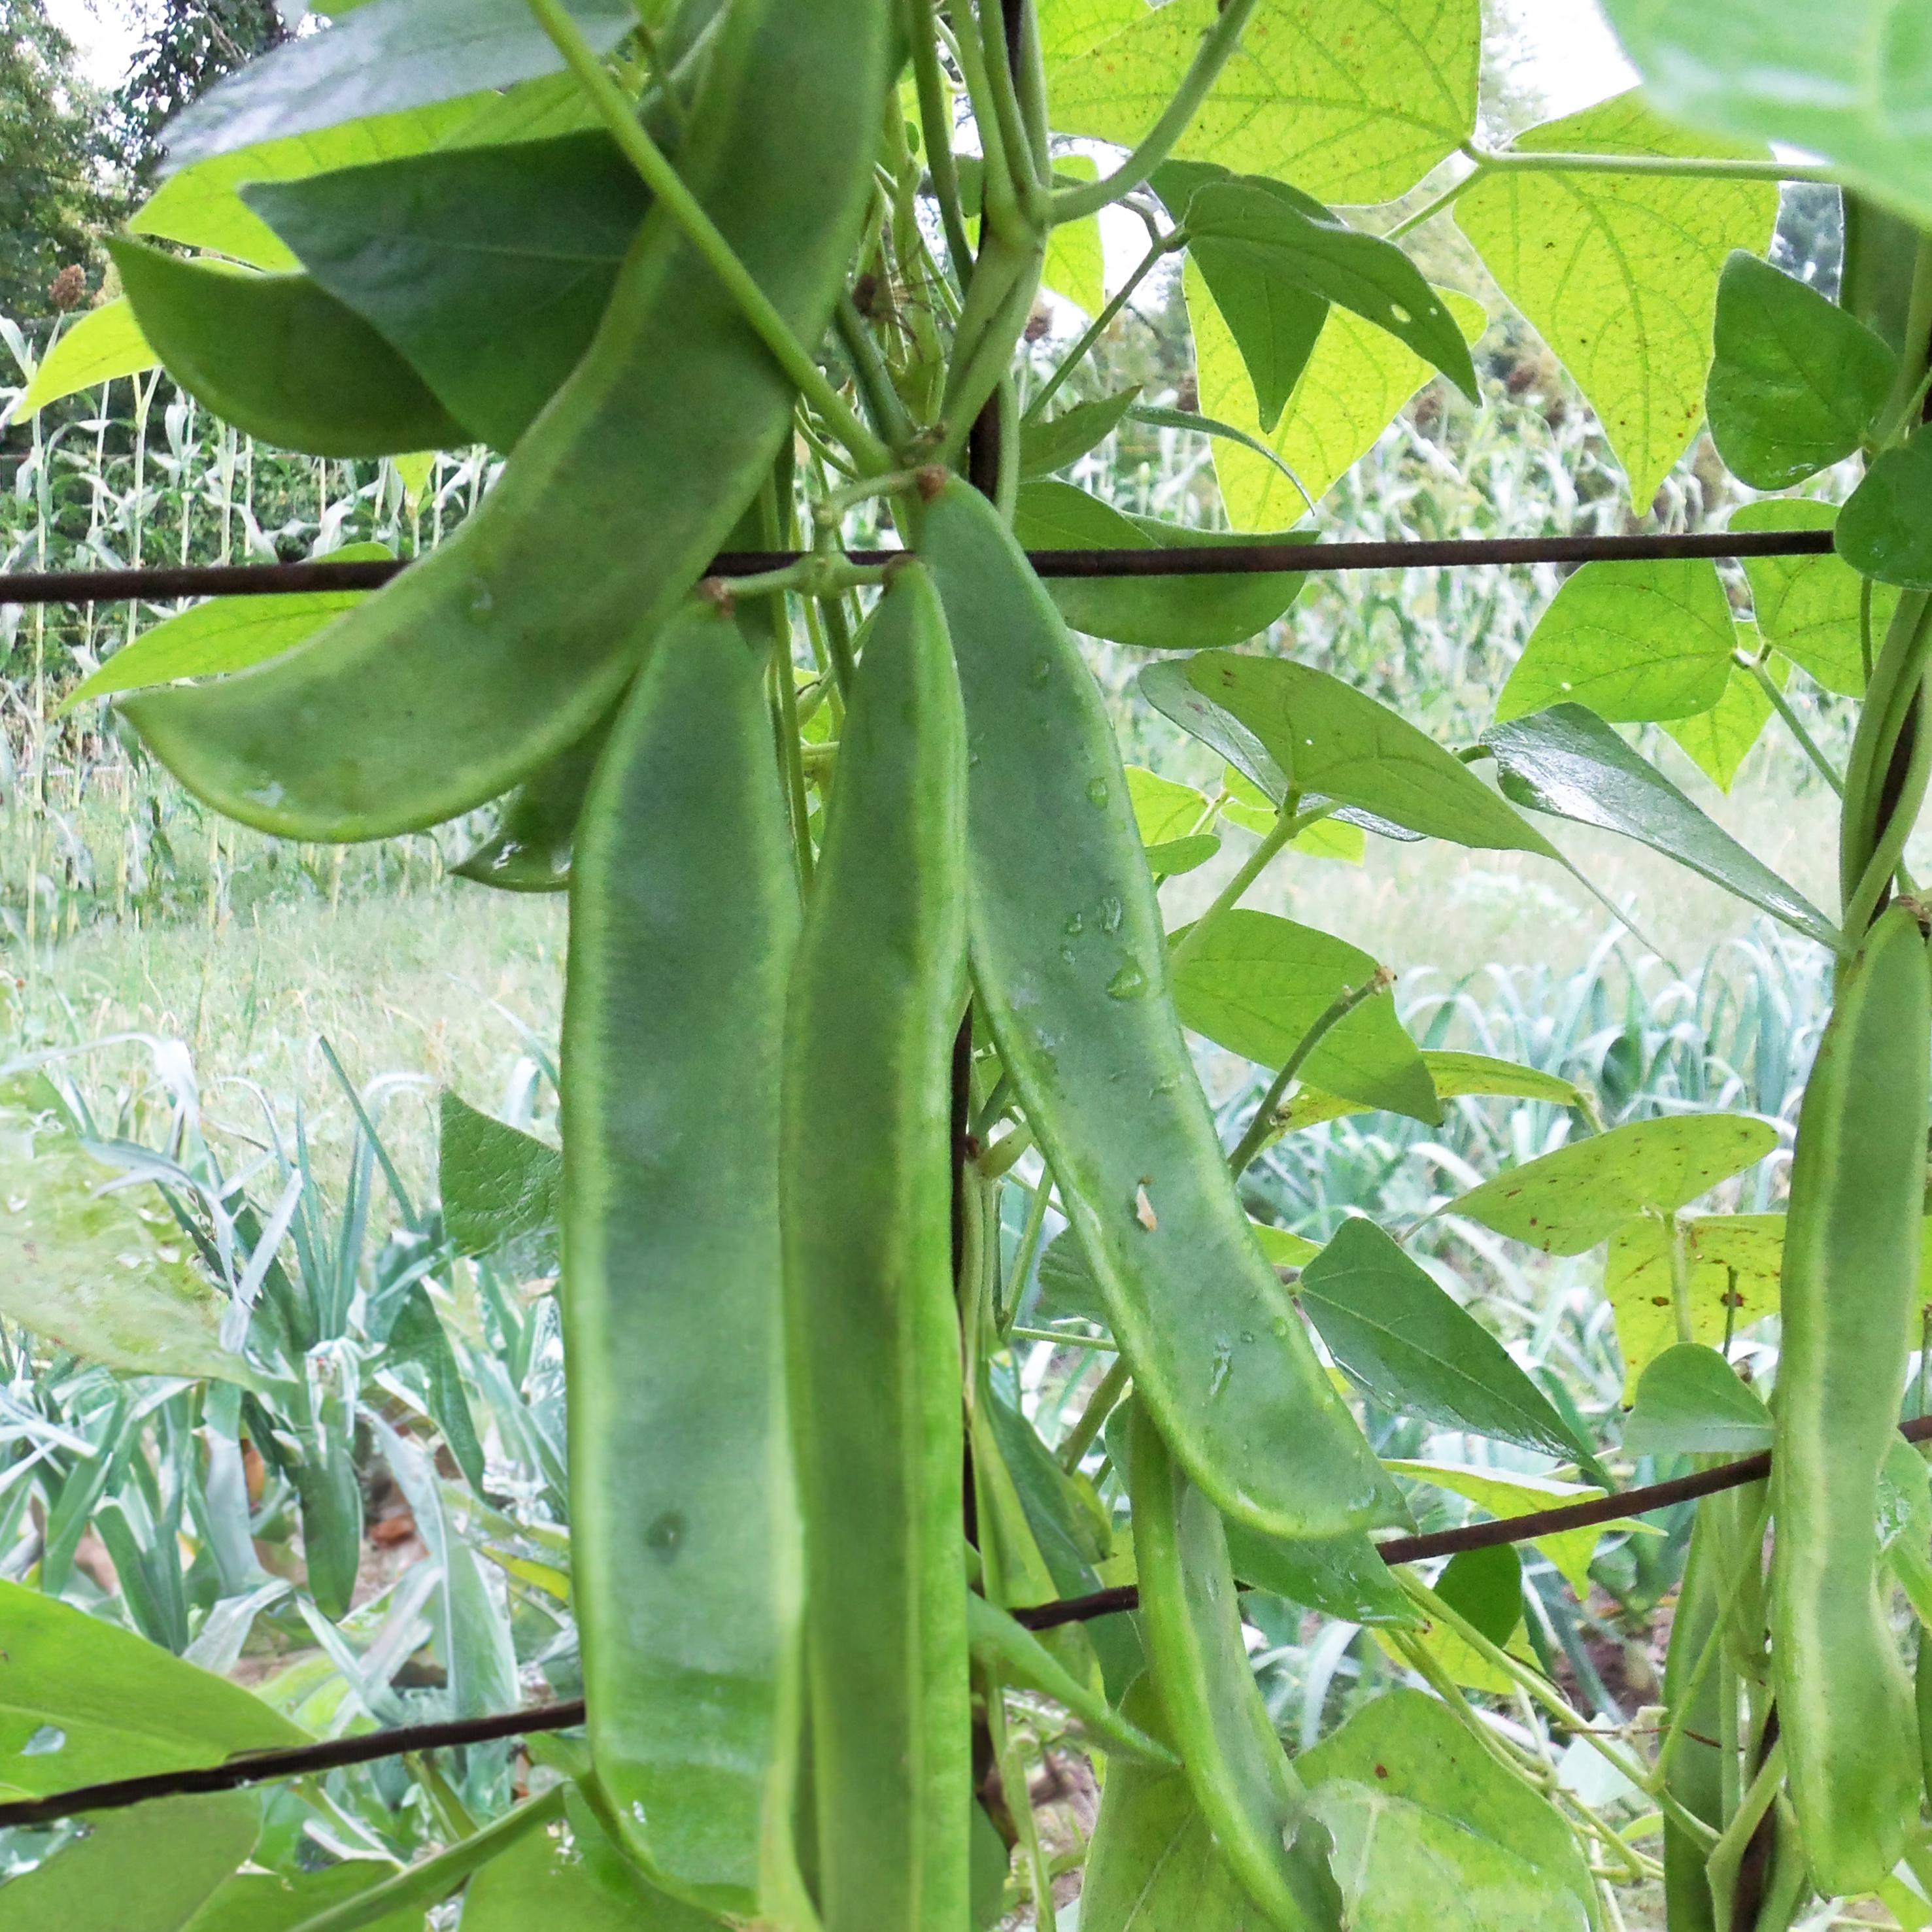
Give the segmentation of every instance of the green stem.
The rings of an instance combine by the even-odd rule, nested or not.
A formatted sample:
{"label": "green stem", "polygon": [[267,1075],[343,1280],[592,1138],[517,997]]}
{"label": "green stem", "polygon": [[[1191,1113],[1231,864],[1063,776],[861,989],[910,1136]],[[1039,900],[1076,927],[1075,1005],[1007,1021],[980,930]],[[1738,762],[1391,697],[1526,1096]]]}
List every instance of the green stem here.
{"label": "green stem", "polygon": [[1780,1737],[1766,1754],[1735,1814],[1706,1856],[1706,1868],[1720,1923],[1728,1924],[1739,1870],[1750,1840],[1775,1798],[1784,1778],[1785,1756],[1784,1742]]}
{"label": "green stem", "polygon": [[1843,797],[1844,783],[1760,660],[1738,654],[1735,661],[1754,676],[1767,699],[1798,744],[1803,752],[1835,794]]}
{"label": "green stem", "polygon": [[1485,170],[1480,164],[1472,172],[1451,185],[1413,214],[1406,218],[1386,232],[1384,239],[1396,242],[1427,223],[1456,202],[1465,192],[1483,177]]}
{"label": "green stem", "polygon": [[1123,1395],[1131,1376],[1125,1357],[1118,1357],[1112,1364],[1084,1406],[1082,1414],[1060,1447],[1059,1458],[1062,1468],[1070,1473],[1076,1471]]}
{"label": "green stem", "polygon": [[1460,151],[1485,171],[1547,173],[1589,172],[1694,179],[1832,182],[1838,178],[1828,165],[1790,164],[1772,158],[1761,159],[1636,155],[1540,151],[1490,150],[1465,141]]}
{"label": "green stem", "polygon": [[955,281],[962,290],[974,257],[966,230],[953,146],[950,92],[938,59],[933,0],[904,0],[927,171],[932,182]]}
{"label": "green stem", "polygon": [[[1032,1269],[1043,1233],[1046,1216],[1053,1192],[1052,1169],[1043,1162],[1040,1179],[1034,1190],[1029,1210],[1006,1280],[1012,1296],[1010,1306],[1004,1318],[1009,1322],[1016,1312],[1028,1275]],[[995,1309],[995,1328],[1001,1326],[1001,1311]]]}
{"label": "green stem", "polygon": [[982,214],[983,230],[1004,239],[1015,248],[1024,248],[1031,239],[1033,230],[1022,208],[1020,184],[1015,181],[1008,164],[1005,142],[998,137],[1000,127],[998,110],[981,42],[970,17],[947,40],[963,76],[976,123],[982,131]]}
{"label": "green stem", "polygon": [[1682,1217],[1672,1214],[1668,1219],[1672,1308],[1677,1339],[1679,1345],[1691,1343],[1694,1339],[1690,1270],[1686,1250],[1686,1232]]}
{"label": "green stem", "polygon": [[1168,962],[1170,980],[1178,977],[1186,962],[1198,951],[1207,931],[1226,910],[1232,910],[1275,856],[1315,819],[1328,815],[1328,808],[1305,814],[1294,814],[1284,805],[1271,828],[1202,915],[1170,950]]}
{"label": "green stem", "polygon": [[[1928,651],[1932,651],[1932,598],[1922,592],[1908,592],[1900,597],[1868,686],[1846,770],[1840,856],[1840,892],[1848,911],[1868,880],[1872,860],[1892,828],[1878,823],[1883,789],[1897,744],[1923,680]],[[1862,936],[1858,929],[1846,922],[1845,935],[1853,944]]]}
{"label": "green stem", "polygon": [[1845,908],[1843,925],[1849,948],[1864,934],[1902,861],[1905,848],[1916,825],[1932,776],[1932,673],[1918,686],[1917,718],[1909,763],[1900,791],[1853,893]]}
{"label": "green stem", "polygon": [[1874,431],[1874,441],[1882,447],[1895,440],[1906,428],[1932,358],[1932,236],[1922,236],[1918,242],[1909,297],[1904,342],[1892,394]]}
{"label": "green stem", "polygon": [[1051,219],[1056,225],[1082,219],[1115,203],[1144,182],[1172,154],[1236,50],[1258,0],[1228,0],[1213,27],[1204,36],[1186,76],[1150,130],[1117,171],[1099,181],[1054,194],[1050,200]]}
{"label": "green stem", "polygon": [[872,336],[849,292],[840,296],[835,317],[838,333],[852,363],[857,386],[879,432],[896,449],[903,448],[914,434],[914,428]]}
{"label": "green stem", "polygon": [[1022,212],[1031,225],[1041,220],[1046,212],[1041,203],[1043,177],[1036,166],[1034,154],[1028,137],[1016,82],[1012,53],[1008,44],[1001,0],[982,0],[979,8],[982,60],[998,136]]}
{"label": "green stem", "polygon": [[1231,1174],[1238,1180],[1270,1138],[1274,1116],[1288,1088],[1321,1042],[1358,1006],[1389,988],[1394,982],[1388,968],[1379,968],[1358,987],[1344,990],[1317,1018],[1289,1055],[1266,1094],[1228,1162]]}
{"label": "green stem", "polygon": [[1186,230],[1178,229],[1150,248],[1124,284],[1058,364],[1027,408],[1023,421],[1030,422],[1036,418],[1072,374],[1092,352],[1146,278],[1165,256],[1186,244]]}
{"label": "green stem", "polygon": [[1009,376],[1014,353],[1032,312],[1044,254],[1037,244],[1016,252],[993,228],[989,218],[984,242],[956,333],[953,362],[944,401],[946,428],[938,453],[938,461],[951,466],[963,453],[980,410]]}
{"label": "green stem", "polygon": [[840,437],[862,468],[891,468],[892,455],[833,388],[669,161],[636,118],[631,104],[608,74],[560,0],[527,0],[532,11],[574,75],[616,143],[726,290],[796,388]]}
{"label": "green stem", "polygon": [[1010,1339],[1053,1342],[1067,1347],[1106,1353],[1118,1353],[1118,1343],[1099,1337],[1072,1334],[1045,1329],[1016,1326],[1006,1331]]}

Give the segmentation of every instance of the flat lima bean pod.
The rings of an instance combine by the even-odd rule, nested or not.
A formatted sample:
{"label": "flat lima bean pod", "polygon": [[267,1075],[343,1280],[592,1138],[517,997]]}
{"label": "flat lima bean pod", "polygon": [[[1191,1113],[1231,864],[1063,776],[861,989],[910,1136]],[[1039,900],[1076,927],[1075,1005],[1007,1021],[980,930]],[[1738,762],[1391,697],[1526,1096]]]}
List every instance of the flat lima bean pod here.
{"label": "flat lima bean pod", "polygon": [[794,978],[788,1022],[782,1160],[786,1299],[794,1447],[806,1532],[808,1594],[806,1633],[820,1908],[825,1932],[966,1932],[972,1775],[966,1589],[962,1554],[963,1459],[961,1347],[952,1274],[951,1054],[965,995],[964,720],[944,620],[928,576],[910,563],[898,568],[872,623],[842,737],[838,783]]}
{"label": "flat lima bean pod", "polygon": [[[1719,1552],[1706,1504],[1698,1514],[1671,1628],[1664,1678],[1665,1701],[1673,1722],[1682,1727],[1666,1775],[1666,1788],[1673,1798],[1717,1832],[1724,1826],[1720,1756],[1720,1692],[1724,1679],[1714,1656],[1706,1661],[1706,1647],[1716,1639],[1721,1607],[1716,1558]],[[1664,1883],[1669,1932],[1715,1932],[1713,1902],[1702,1847],[1685,1828],[1667,1817],[1664,1826]]]}
{"label": "flat lima bean pod", "polygon": [[1177,1466],[1146,1404],[1136,1399],[1131,1423],[1129,1478],[1142,1621],[1154,1688],[1194,1796],[1236,1876],[1280,1932],[1342,1932],[1342,1899],[1329,1865],[1333,1844],[1328,1828],[1306,1808],[1302,1786],[1276,1735],[1247,1658],[1224,1530],[1216,1509]]}
{"label": "flat lima bean pod", "polygon": [[[148,746],[190,790],[230,816],[283,836],[338,842],[384,836],[432,826],[499,795],[591,728],[723,540],[786,436],[794,396],[790,386],[710,270],[662,208],[646,220],[586,357],[514,451],[500,482],[452,539],[369,602],[278,660],[226,680],[143,695],[126,708]],[[816,344],[829,321],[864,206],[888,83],[892,0],[734,0],[708,64],[680,164],[685,180],[779,313],[803,340]]]}
{"label": "flat lima bean pod", "polygon": [[794,1654],[801,1582],[785,1408],[777,1129],[787,976],[798,919],[784,806],[772,756],[763,650],[714,604],[695,602],[660,638],[610,736],[586,806],[572,881],[570,954],[562,1039],[564,1308],[576,1556],[574,1583],[596,1772],[626,1846],[664,1888],[717,1909],[747,1913],[766,1893],[769,1864],[787,1856],[797,1695]]}
{"label": "flat lima bean pod", "polygon": [[918,546],[937,580],[953,637],[968,724],[971,958],[978,994],[1143,1396],[1187,1473],[1229,1514],[1280,1537],[1325,1538],[1402,1519],[1401,1502],[1318,1362],[1293,1304],[1257,1245],[1237,1196],[1172,1006],[1160,908],[1136,831],[1119,752],[1100,694],[1058,612],[992,506],[956,478],[926,506]]}
{"label": "flat lima bean pod", "polygon": [[1915,910],[1901,902],[1882,914],[1845,971],[1800,1108],[1780,1291],[1782,1328],[1772,1490],[1776,1528],[1772,1579],[1774,1676],[1791,1793],[1814,1880],[1822,1893],[1848,1894],[1870,1890],[1892,1872],[1917,1812],[1918,1756],[1913,1698],[1880,1596],[1877,1515],[1880,1469],[1898,1423],[1916,1312],[1926,1164],[1928,1065],[1932,1052],[1932,968]]}

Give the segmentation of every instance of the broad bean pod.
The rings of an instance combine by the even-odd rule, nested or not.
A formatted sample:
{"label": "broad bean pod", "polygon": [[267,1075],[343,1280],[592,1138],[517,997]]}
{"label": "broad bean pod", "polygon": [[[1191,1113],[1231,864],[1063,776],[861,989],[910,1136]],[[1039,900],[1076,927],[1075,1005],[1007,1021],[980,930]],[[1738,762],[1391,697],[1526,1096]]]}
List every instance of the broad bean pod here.
{"label": "broad bean pod", "polygon": [[1120,757],[1101,696],[1058,612],[993,506],[956,478],[940,486],[923,513],[918,548],[933,568],[954,639],[969,732],[971,962],[976,992],[1142,1393],[1190,1476],[1228,1514],[1284,1538],[1324,1538],[1402,1519],[1401,1502],[1319,1364],[1287,1292],[1258,1249],[1234,1187],[1173,1008],[1159,907],[1132,812]]}
{"label": "broad bean pod", "polygon": [[[501,482],[452,540],[371,601],[279,659],[226,680],[149,693],[127,708],[149,747],[193,791],[233,818],[287,837],[338,842],[380,837],[434,825],[500,794],[592,728],[728,532],[789,432],[794,390],[717,278],[663,208],[647,218],[585,359],[514,451]],[[680,160],[683,178],[746,269],[800,338],[815,344],[830,320],[866,202],[889,80],[891,0],[736,0],[709,57]],[[425,757],[426,733],[445,750]]]}
{"label": "broad bean pod", "polygon": [[696,599],[659,639],[614,730],[586,802],[571,885],[571,936],[562,1040],[563,1290],[576,1559],[574,1584],[595,1766],[616,1833],[661,1886],[712,1908],[750,1913],[788,1870],[800,1566],[786,1424],[778,1178],[778,1113],[787,975],[799,921],[784,802],[771,754],[764,650],[713,603]]}
{"label": "broad bean pod", "polygon": [[782,1171],[792,1424],[807,1551],[806,1642],[819,1906],[825,1932],[962,1932],[966,1923],[971,1764],[966,1586],[962,1557],[963,1450],[961,1340],[952,1280],[951,1061],[965,993],[965,748],[959,694],[944,616],[928,574],[910,562],[896,569],[869,628],[842,734],[838,778],[788,1010]]}
{"label": "broad bean pod", "polygon": [[1917,1309],[1932,1031],[1932,969],[1915,908],[1900,902],[1881,916],[1847,967],[1802,1102],[1792,1172],[1780,1294],[1782,1328],[1772,1490],[1776,1527],[1772,1576],[1773,1672],[1793,1804],[1815,1880],[1822,1892],[1851,1894],[1873,1888],[1892,1870],[1916,1814],[1918,1771],[1912,1696],[1881,1599],[1876,1520],[1880,1469],[1898,1422]]}

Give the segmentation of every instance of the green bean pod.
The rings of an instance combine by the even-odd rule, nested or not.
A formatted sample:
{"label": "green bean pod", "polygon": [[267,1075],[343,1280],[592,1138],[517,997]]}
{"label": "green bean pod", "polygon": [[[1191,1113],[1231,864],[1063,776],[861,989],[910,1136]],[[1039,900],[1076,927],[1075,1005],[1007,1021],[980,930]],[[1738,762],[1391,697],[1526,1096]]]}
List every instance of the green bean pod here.
{"label": "green bean pod", "polygon": [[1880,1590],[1876,1518],[1880,1468],[1896,1429],[1916,1316],[1932,1035],[1932,970],[1915,910],[1901,902],[1882,914],[1841,976],[1838,1004],[1823,1035],[1799,1114],[1784,1255],[1772,1495],[1776,1527],[1772,1578],[1773,1672],[1793,1802],[1814,1877],[1821,1892],[1852,1894],[1872,1888],[1892,1870],[1917,1811],[1918,1764],[1912,1690],[1890,1630]]}
{"label": "green bean pod", "polygon": [[927,572],[910,563],[898,568],[871,626],[842,736],[838,781],[794,974],[787,1024],[782,1183],[793,1427],[807,1552],[806,1636],[820,1907],[825,1932],[963,1932],[967,1922],[970,1739],[966,1591],[962,1556],[963,1448],[961,1348],[952,1274],[950,1057],[965,997],[964,726],[945,621]]}
{"label": "green bean pod", "polygon": [[[365,604],[272,662],[214,682],[149,692],[126,707],[148,746],[191,790],[232,817],[286,837],[336,842],[426,828],[499,796],[592,728],[722,542],[787,436],[794,397],[791,385],[668,212],[658,208],[646,219],[586,356],[514,450],[501,481],[452,539]],[[734,0],[709,59],[679,162],[685,181],[781,315],[805,342],[817,344],[830,319],[866,203],[887,87],[892,0]]]}
{"label": "green bean pod", "polygon": [[590,732],[530,775],[503,805],[495,832],[450,869],[453,874],[501,890],[523,893],[560,892],[568,888],[572,851],[583,806],[614,721],[614,713],[599,721]]}
{"label": "green bean pod", "polygon": [[[1672,1624],[1664,1675],[1664,1699],[1672,1723],[1681,1729],[1666,1774],[1666,1788],[1672,1797],[1718,1832],[1724,1827],[1719,1705],[1724,1676],[1716,1657],[1706,1660],[1706,1649],[1717,1638],[1723,1608],[1718,1550],[1707,1502],[1700,1506]],[[1666,1817],[1664,1826],[1664,1881],[1668,1932],[1714,1932],[1714,1906],[1702,1847],[1683,1827]]]}
{"label": "green bean pod", "polygon": [[1247,1658],[1225,1534],[1217,1510],[1176,1465],[1146,1404],[1136,1398],[1131,1424],[1130,1485],[1142,1623],[1150,1671],[1172,1745],[1179,1751],[1194,1798],[1239,1881],[1280,1932],[1342,1932],[1343,1902],[1329,1864],[1333,1843],[1327,1828],[1306,1809],[1302,1787],[1274,1731]]}
{"label": "green bean pod", "polygon": [[584,809],[571,887],[571,934],[562,1047],[564,1303],[578,1611],[595,1770],[627,1848],[664,1888],[715,1909],[748,1914],[785,1878],[795,1740],[800,1565],[785,1412],[777,1126],[787,976],[798,919],[784,802],[772,756],[762,650],[716,604],[694,602],[660,638],[611,735]]}
{"label": "green bean pod", "polygon": [[976,988],[1141,1391],[1187,1473],[1229,1515],[1283,1538],[1326,1538],[1402,1518],[1400,1501],[1317,1360],[1292,1301],[1257,1245],[1232,1184],[1173,1007],[1159,905],[1135,824],[1118,746],[1102,698],[1062,619],[992,506],[956,478],[941,487],[925,510],[919,547],[937,579],[955,641],[969,735],[971,948]]}

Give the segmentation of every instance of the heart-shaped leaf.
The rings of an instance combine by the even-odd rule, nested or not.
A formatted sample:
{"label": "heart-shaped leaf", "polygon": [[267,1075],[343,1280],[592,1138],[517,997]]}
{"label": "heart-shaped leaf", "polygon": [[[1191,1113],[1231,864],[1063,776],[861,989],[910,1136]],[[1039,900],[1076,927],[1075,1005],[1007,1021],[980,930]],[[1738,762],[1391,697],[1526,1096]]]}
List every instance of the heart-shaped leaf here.
{"label": "heart-shaped leaf", "polygon": [[1636,1401],[1624,1426],[1624,1448],[1630,1456],[1699,1454],[1740,1456],[1771,1447],[1774,1433],[1771,1415],[1762,1401],[1716,1350],[1700,1343],[1674,1345],[1648,1364],[1638,1382]]}

